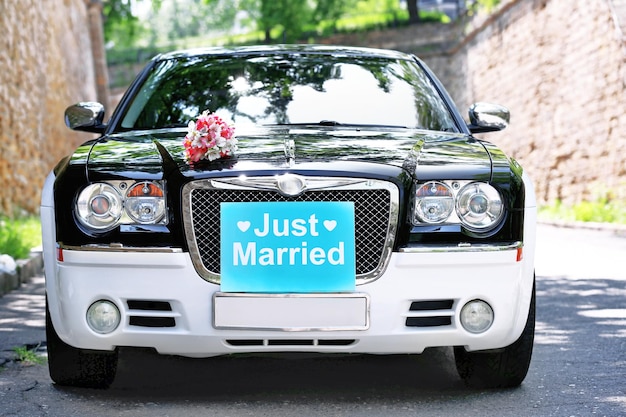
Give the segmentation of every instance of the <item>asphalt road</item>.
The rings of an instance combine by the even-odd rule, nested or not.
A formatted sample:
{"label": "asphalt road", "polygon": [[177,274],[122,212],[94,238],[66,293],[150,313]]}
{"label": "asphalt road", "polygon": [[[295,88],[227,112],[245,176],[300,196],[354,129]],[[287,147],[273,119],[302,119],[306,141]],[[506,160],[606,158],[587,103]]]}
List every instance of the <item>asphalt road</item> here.
{"label": "asphalt road", "polygon": [[117,379],[109,391],[58,387],[50,381],[45,365],[29,365],[12,360],[15,346],[36,346],[45,340],[44,321],[43,278],[37,277],[30,284],[0,299],[0,363],[5,362],[0,374],[0,416],[186,416],[205,415],[228,416],[382,416],[626,416],[626,237],[607,232],[541,226],[538,231],[537,276],[537,317],[536,344],[529,374],[521,387],[509,390],[472,390],[465,388],[457,376],[450,349],[432,349],[419,356],[385,356],[262,358],[220,358],[196,360],[159,356],[146,352],[122,351]]}

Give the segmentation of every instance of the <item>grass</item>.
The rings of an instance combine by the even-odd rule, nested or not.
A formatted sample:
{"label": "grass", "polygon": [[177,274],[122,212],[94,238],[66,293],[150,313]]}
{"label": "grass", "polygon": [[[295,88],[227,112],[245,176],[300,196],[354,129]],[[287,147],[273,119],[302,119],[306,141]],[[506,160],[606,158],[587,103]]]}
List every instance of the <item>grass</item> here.
{"label": "grass", "polygon": [[575,221],[586,222],[615,223],[613,224],[626,224],[626,200],[615,200],[603,197],[593,201],[585,201],[572,205],[565,205],[559,200],[547,206],[540,207],[539,212],[539,218],[545,220]]}
{"label": "grass", "polygon": [[21,217],[13,219],[4,216],[0,216],[0,254],[6,254],[16,259],[24,259],[28,257],[32,248],[41,245],[41,227],[39,218],[34,216]]}
{"label": "grass", "polygon": [[37,354],[37,349],[41,346],[37,345],[37,346],[30,348],[27,346],[16,347],[12,349],[17,354],[17,361],[21,362],[25,364],[29,364],[40,365],[46,362],[45,358]]}

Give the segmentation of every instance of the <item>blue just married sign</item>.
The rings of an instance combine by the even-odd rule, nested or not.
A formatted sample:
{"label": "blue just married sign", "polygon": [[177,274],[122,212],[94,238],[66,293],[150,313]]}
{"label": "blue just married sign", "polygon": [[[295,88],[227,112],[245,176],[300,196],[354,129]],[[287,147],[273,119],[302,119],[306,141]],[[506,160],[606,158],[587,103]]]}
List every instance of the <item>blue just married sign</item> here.
{"label": "blue just married sign", "polygon": [[302,293],[315,292],[338,292],[355,291],[355,252],[354,203],[348,202],[248,202],[244,203],[221,203],[221,291],[228,292]]}

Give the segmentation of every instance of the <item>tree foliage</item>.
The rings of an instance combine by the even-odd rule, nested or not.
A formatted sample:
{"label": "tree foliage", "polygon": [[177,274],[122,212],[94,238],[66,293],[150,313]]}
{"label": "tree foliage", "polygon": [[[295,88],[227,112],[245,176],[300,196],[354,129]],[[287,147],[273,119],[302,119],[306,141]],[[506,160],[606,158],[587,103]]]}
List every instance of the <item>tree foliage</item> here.
{"label": "tree foliage", "polygon": [[488,12],[494,9],[500,2],[500,0],[475,0],[472,2],[474,7],[485,8]]}
{"label": "tree foliage", "polygon": [[480,10],[484,10],[489,13],[502,1],[500,0],[466,0],[466,9],[469,15],[476,13]]}
{"label": "tree foliage", "polygon": [[[325,21],[332,26],[345,12],[350,6],[355,4],[357,0],[318,0],[314,1],[304,0],[238,0],[239,9],[246,11],[258,29],[263,32],[267,43],[272,42],[273,32],[279,32],[278,40],[287,43],[297,41],[308,28],[317,26],[320,22]],[[205,3],[214,6],[224,2],[232,2],[232,0],[204,0]]]}
{"label": "tree foliage", "polygon": [[271,30],[275,28],[282,28],[282,42],[293,42],[300,38],[304,26],[310,19],[312,12],[306,0],[260,0],[260,10],[258,24],[265,34],[265,42],[271,42]]}
{"label": "tree foliage", "polygon": [[175,1],[163,1],[158,14],[154,14],[154,21],[153,25],[164,31],[167,39],[177,39],[189,37],[203,36],[208,33],[229,30],[233,25],[237,11],[236,2],[231,1],[205,0],[177,0]]}
{"label": "tree foliage", "polygon": [[[457,11],[465,10],[471,15],[482,9],[490,13],[500,2],[500,0],[457,0]],[[407,0],[406,5],[409,17],[409,24],[420,23],[419,8],[419,4],[418,0]]]}
{"label": "tree foliage", "polygon": [[103,10],[104,25],[103,29],[106,42],[111,42],[118,46],[132,46],[142,32],[142,26],[137,17],[133,12],[133,6],[139,3],[146,3],[151,2],[153,8],[157,9],[160,5],[162,0],[102,0]]}
{"label": "tree foliage", "polygon": [[[224,33],[233,28],[237,22],[245,25],[251,30],[255,29],[264,33],[265,42],[270,43],[275,41],[289,43],[299,41],[307,31],[334,31],[338,21],[348,13],[358,13],[365,12],[369,14],[384,13],[397,13],[400,4],[399,0],[102,0],[103,4],[105,40],[119,47],[137,46],[138,39],[147,40],[152,45],[168,40],[202,36],[220,31]],[[459,0],[459,5],[464,4],[464,10],[471,14],[481,9],[489,11],[499,4],[501,0]],[[420,22],[418,0],[406,0],[406,5],[410,23]],[[140,21],[135,14],[138,6],[150,7],[152,11],[148,19]]]}

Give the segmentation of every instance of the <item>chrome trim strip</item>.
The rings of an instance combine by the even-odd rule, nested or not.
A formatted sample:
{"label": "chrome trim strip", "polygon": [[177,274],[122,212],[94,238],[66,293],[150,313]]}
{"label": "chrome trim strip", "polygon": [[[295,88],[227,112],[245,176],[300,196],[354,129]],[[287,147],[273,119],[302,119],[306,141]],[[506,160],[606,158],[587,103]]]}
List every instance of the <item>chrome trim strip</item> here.
{"label": "chrome trim strip", "polygon": [[446,244],[438,245],[412,245],[407,247],[399,248],[398,252],[405,253],[435,253],[458,252],[499,252],[503,251],[516,250],[523,247],[523,243],[520,241],[510,243],[505,243],[499,244],[497,243],[481,244],[461,243],[457,245],[444,245]]}
{"label": "chrome trim strip", "polygon": [[[270,331],[293,332],[328,331],[364,331],[369,329],[370,325],[370,306],[371,302],[369,294],[363,293],[286,293],[282,294],[268,293],[232,293],[216,292],[213,296],[213,327],[220,330],[257,330]],[[337,328],[327,327],[314,327],[306,328],[302,327],[294,328],[274,328],[244,327],[217,326],[216,321],[215,307],[217,298],[229,298],[227,297],[246,298],[317,298],[321,299],[330,298],[360,298],[364,299],[366,303],[365,315],[365,325],[361,327],[348,328],[346,327]]]}
{"label": "chrome trim strip", "polygon": [[208,188],[238,190],[251,190],[255,189],[273,191],[279,191],[278,182],[281,177],[288,176],[299,177],[306,184],[302,191],[329,189],[337,189],[342,186],[363,183],[366,179],[345,178],[325,177],[308,177],[289,174],[284,174],[280,176],[250,177],[243,175],[238,177],[214,179],[210,180],[210,187],[194,187],[197,188]]}
{"label": "chrome trim strip", "polygon": [[108,245],[102,244],[91,244],[79,246],[75,245],[65,245],[60,242],[58,244],[59,249],[79,251],[122,252],[131,252],[154,253],[181,253],[183,252],[182,248],[158,247],[137,247],[125,246],[121,244],[113,243]]}
{"label": "chrome trim strip", "polygon": [[[356,276],[356,284],[361,285],[374,281],[384,272],[389,264],[397,231],[399,218],[399,190],[396,185],[390,182],[381,180],[364,178],[330,177],[316,177],[302,176],[306,183],[306,190],[356,190],[383,189],[388,191],[390,195],[389,217],[387,221],[388,226],[381,256],[381,261],[376,269],[366,274],[360,274]],[[191,210],[192,201],[191,196],[193,191],[197,189],[257,190],[263,190],[280,192],[278,188],[278,176],[264,176],[251,177],[242,176],[234,178],[224,178],[193,181],[184,185],[182,194],[184,230],[188,245],[193,265],[200,276],[211,283],[220,284],[220,275],[206,269],[200,256],[193,224],[193,214]]]}

